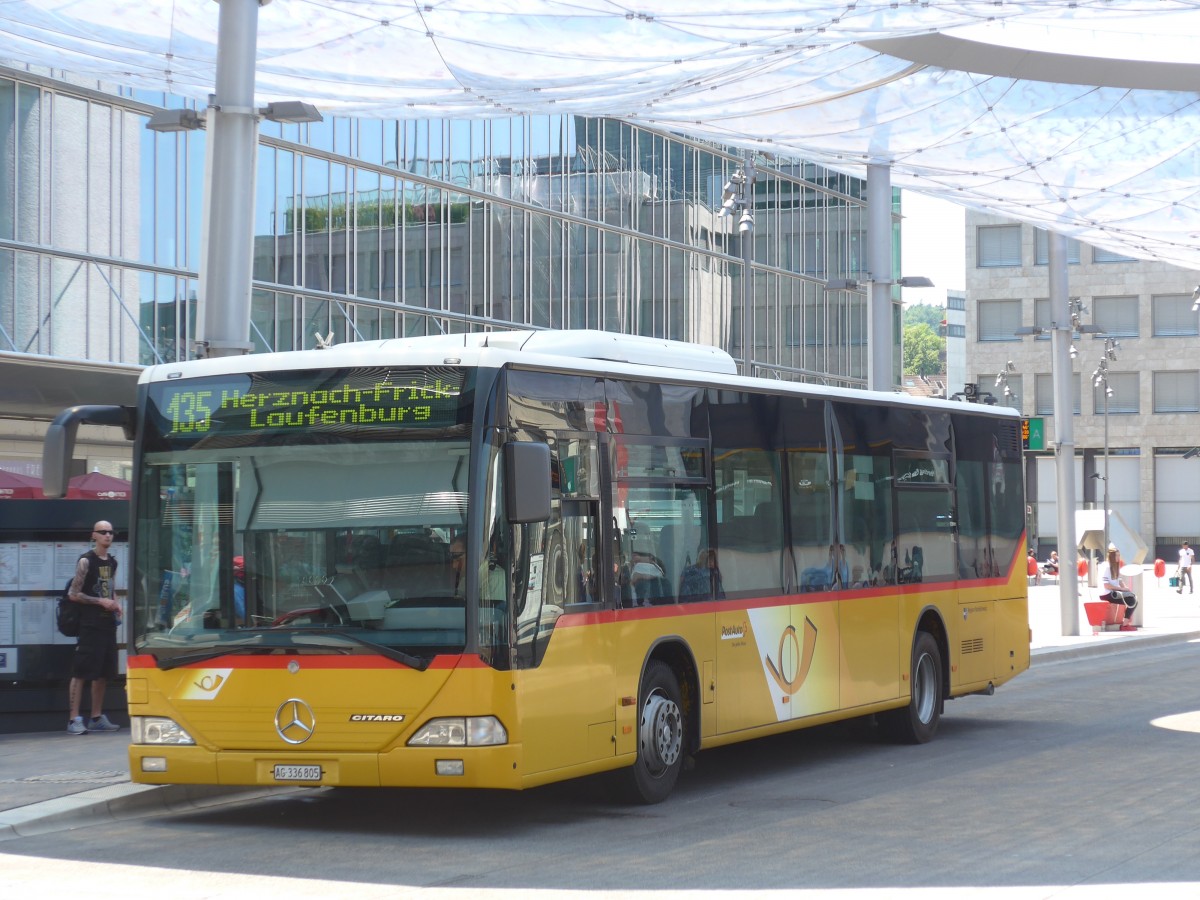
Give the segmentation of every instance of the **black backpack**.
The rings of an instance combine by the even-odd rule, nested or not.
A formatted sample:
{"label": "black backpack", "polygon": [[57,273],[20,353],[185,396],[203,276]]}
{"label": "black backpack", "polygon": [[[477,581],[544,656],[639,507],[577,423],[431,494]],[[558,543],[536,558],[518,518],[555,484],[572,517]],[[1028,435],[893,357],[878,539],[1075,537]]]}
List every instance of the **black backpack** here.
{"label": "black backpack", "polygon": [[62,635],[69,637],[78,637],[81,623],[81,612],[80,604],[70,599],[69,591],[74,578],[72,577],[67,583],[57,603],[56,620],[57,628]]}

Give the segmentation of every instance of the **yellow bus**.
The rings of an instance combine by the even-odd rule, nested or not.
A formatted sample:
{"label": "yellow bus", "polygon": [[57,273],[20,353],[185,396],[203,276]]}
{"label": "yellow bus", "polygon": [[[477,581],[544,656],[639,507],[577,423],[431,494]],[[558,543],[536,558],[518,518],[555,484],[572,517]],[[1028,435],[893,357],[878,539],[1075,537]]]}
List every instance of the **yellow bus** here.
{"label": "yellow bus", "polygon": [[79,421],[121,423],[135,441],[135,487],[127,641],[132,779],[144,783],[522,788],[622,768],[633,797],[649,803],[667,797],[687,759],[707,748],[846,718],[870,715],[902,742],[931,740],[948,698],[991,691],[1029,666],[1020,420],[1012,410],[741,377],[729,355],[709,347],[598,332],[524,331],[364,342],[311,351],[200,360],[155,366],[142,373],[137,408],[82,407],[62,413],[46,437],[47,489],[67,459]]}

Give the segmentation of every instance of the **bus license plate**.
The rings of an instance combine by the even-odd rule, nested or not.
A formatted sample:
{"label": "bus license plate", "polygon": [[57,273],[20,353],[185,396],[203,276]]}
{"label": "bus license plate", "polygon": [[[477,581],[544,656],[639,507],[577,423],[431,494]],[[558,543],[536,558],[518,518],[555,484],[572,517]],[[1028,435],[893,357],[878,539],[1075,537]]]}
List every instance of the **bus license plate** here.
{"label": "bus license plate", "polygon": [[320,765],[275,765],[273,772],[275,781],[303,781],[320,782],[322,773]]}

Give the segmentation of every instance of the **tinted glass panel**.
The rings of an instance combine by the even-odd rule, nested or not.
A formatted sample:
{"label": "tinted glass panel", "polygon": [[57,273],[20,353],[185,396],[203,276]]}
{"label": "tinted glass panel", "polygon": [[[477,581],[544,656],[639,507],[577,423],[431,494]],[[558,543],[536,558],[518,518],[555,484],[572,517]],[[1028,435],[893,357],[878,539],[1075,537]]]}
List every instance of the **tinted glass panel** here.
{"label": "tinted glass panel", "polygon": [[718,556],[726,590],[736,594],[776,594],[795,583],[791,562],[782,552],[784,541],[784,502],[780,474],[781,454],[771,451],[713,446]]}
{"label": "tinted glass panel", "polygon": [[707,437],[707,422],[703,413],[704,390],[694,386],[608,380],[605,386],[608,404],[609,428],[614,433]]}

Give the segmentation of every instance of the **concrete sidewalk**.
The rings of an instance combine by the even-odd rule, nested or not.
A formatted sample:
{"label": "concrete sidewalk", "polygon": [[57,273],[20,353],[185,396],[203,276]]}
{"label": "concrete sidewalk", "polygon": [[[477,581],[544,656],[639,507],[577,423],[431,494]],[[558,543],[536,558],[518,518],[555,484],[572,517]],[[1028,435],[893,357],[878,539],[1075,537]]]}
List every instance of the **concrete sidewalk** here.
{"label": "concrete sidewalk", "polygon": [[[290,788],[137,785],[130,783],[128,759],[129,732],[125,726],[118,732],[75,736],[65,733],[65,716],[63,732],[0,735],[0,843],[14,838],[165,812],[193,810],[242,799],[295,790]],[[125,719],[113,713],[110,718],[125,725]]]}
{"label": "concrete sidewalk", "polygon": [[[1180,593],[1169,585],[1168,578],[1154,579],[1151,567],[1146,566],[1143,575],[1133,578],[1133,587],[1140,604],[1133,621],[1140,623],[1136,632],[1102,631],[1095,634],[1082,609],[1079,613],[1082,635],[1062,635],[1061,598],[1059,584],[1045,583],[1029,586],[1029,617],[1031,632],[1031,664],[1042,663],[1200,638],[1200,594]],[[1082,601],[1096,601],[1100,590],[1068,575],[1072,589]]]}
{"label": "concrete sidewalk", "polygon": [[[192,810],[243,799],[302,790],[297,788],[239,788],[135,785],[129,782],[127,752],[129,736],[126,717],[109,713],[123,728],[114,734],[66,735],[64,712],[62,732],[0,735],[0,841],[73,827],[172,811]],[[1029,587],[1032,665],[1036,665],[1200,638],[1200,594],[1177,594],[1164,577],[1161,582],[1148,573],[1135,586],[1142,605],[1142,626],[1136,632],[1093,632],[1081,612],[1083,636],[1061,635],[1059,586],[1048,583]],[[1096,591],[1081,585],[1086,600],[1095,599]]]}

